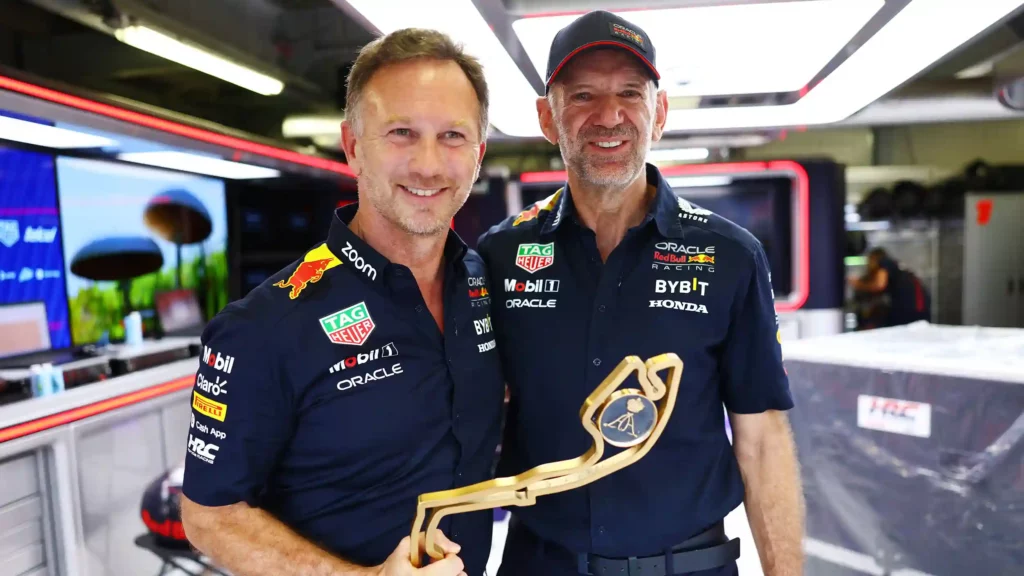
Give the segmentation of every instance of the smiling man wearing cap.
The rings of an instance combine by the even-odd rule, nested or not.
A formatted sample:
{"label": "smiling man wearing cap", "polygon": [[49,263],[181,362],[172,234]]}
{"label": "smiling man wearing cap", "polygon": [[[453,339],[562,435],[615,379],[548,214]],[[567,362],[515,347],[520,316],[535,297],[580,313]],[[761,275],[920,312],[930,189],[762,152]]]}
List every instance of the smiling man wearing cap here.
{"label": "smiling man wearing cap", "polygon": [[[740,543],[725,536],[723,518],[743,502],[766,575],[801,574],[803,506],[795,451],[785,411],[793,407],[782,359],[768,263],[761,244],[748,231],[675,195],[657,168],[644,162],[652,142],[661,138],[667,115],[667,95],[658,88],[655,48],[642,29],[610,13],[596,10],[581,17],[555,35],[548,62],[547,94],[536,103],[545,138],[559,145],[568,173],[566,185],[553,196],[492,228],[480,238],[479,248],[496,288],[492,293],[494,325],[511,395],[499,475],[514,475],[541,464],[580,456],[592,442],[579,423],[579,405],[623,357],[676,353],[685,361],[680,390],[671,420],[655,447],[638,463],[580,489],[538,498],[534,506],[515,508],[499,576],[736,574]],[[724,405],[735,437],[727,438]]]}

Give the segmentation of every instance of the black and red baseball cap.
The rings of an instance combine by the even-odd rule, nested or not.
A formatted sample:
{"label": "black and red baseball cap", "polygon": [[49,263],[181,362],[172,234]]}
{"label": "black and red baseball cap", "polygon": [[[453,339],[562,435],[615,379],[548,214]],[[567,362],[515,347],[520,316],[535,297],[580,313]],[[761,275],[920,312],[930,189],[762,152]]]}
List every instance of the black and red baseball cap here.
{"label": "black and red baseball cap", "polygon": [[561,69],[576,55],[588,49],[598,47],[612,47],[627,50],[642,61],[652,74],[656,86],[660,77],[655,64],[656,60],[655,49],[649,37],[642,29],[613,13],[597,9],[579,17],[555,35],[550,48],[545,85],[546,92]]}

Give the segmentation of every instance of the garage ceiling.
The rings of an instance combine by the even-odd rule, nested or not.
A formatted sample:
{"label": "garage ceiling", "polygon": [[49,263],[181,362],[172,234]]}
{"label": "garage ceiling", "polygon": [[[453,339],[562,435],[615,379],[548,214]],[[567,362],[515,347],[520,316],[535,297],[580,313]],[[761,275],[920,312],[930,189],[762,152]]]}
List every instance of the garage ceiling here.
{"label": "garage ceiling", "polygon": [[[99,99],[146,107],[183,119],[199,119],[259,138],[283,141],[282,123],[291,116],[324,117],[329,132],[342,111],[344,78],[359,49],[379,33],[410,24],[448,29],[472,51],[484,51],[493,72],[495,144],[519,145],[537,138],[533,106],[551,34],[581,11],[599,7],[611,10],[634,4],[623,0],[146,0],[6,0],[0,19],[0,71]],[[647,28],[659,49],[659,63],[672,99],[672,134],[764,134],[788,127],[951,120],[988,118],[1016,116],[995,102],[994,87],[1008,78],[1024,76],[1022,1],[991,0],[981,3],[934,0],[792,0],[777,2],[749,0],[644,0],[644,8],[623,15]],[[284,82],[282,93],[268,97],[124,44],[113,36],[119,27],[144,24]],[[917,10],[918,23],[902,28],[906,44],[880,44],[886,33],[912,17]],[[290,145],[322,144],[321,153],[341,157],[328,138],[292,138]],[[960,46],[937,60],[925,53],[939,38]]]}

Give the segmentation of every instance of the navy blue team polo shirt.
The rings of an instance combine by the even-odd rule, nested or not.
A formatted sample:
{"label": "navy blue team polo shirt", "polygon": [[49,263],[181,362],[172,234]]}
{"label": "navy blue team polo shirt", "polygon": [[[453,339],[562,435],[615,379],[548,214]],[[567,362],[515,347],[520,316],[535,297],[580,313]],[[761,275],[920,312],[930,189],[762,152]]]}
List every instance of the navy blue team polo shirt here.
{"label": "navy blue team polo shirt", "polygon": [[655,167],[647,165],[647,180],[657,191],[649,212],[602,264],[594,233],[577,221],[568,188],[492,228],[481,237],[478,248],[487,265],[492,288],[494,326],[511,397],[498,475],[516,474],[538,465],[582,455],[593,441],[581,426],[579,412],[584,400],[627,354],[645,359],[672,351],[685,362],[679,393],[670,422],[652,450],[641,461],[582,488],[539,498],[534,506],[513,509],[525,526],[542,538],[574,551],[613,557],[656,555],[715,524],[743,501],[744,490],[736,459],[728,440],[723,405],[736,414],[788,409],[793,406],[784,369],[767,259],[758,240],[737,225],[677,197]]}
{"label": "navy blue team polo shirt", "polygon": [[[366,566],[382,563],[412,527],[418,494],[463,486],[491,478],[500,431],[505,388],[490,322],[490,289],[481,258],[450,231],[445,248],[444,332],[437,327],[408,268],[388,261],[348,229],[356,205],[337,210],[326,241],[224,310],[210,322],[202,337],[203,354],[192,398],[193,413],[183,487],[186,496],[201,505],[218,506],[243,502],[266,509],[296,531],[340,557]],[[460,554],[470,575],[483,574],[491,544],[491,511],[448,516],[440,528],[463,548]]]}

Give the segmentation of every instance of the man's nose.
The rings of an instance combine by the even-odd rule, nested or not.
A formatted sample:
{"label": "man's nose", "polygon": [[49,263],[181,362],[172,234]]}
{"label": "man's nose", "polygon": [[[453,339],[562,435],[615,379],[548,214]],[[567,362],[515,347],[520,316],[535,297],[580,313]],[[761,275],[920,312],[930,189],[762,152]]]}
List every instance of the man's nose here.
{"label": "man's nose", "polygon": [[432,179],[436,178],[442,174],[443,160],[443,155],[440,148],[441,146],[435,139],[427,138],[421,138],[415,148],[410,165],[410,172],[418,177],[428,181]]}
{"label": "man's nose", "polygon": [[600,99],[597,103],[597,109],[594,115],[595,124],[608,128],[615,128],[622,124],[625,120],[624,107],[615,96]]}

